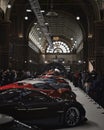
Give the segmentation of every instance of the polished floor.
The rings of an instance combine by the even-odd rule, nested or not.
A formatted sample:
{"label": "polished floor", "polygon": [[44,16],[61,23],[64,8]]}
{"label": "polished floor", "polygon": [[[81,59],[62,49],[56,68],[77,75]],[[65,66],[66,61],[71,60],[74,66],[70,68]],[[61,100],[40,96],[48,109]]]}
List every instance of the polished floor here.
{"label": "polished floor", "polygon": [[[78,126],[71,128],[60,128],[57,130],[103,130],[104,128],[104,109],[100,106],[92,99],[84,92],[79,88],[73,86],[73,85],[69,80],[69,83],[71,86],[73,90],[76,94],[77,96],[77,100],[81,103],[82,103],[84,107],[86,110],[86,115],[88,119],[88,121],[83,124],[82,124],[79,126]],[[56,130],[55,128],[54,130]]]}

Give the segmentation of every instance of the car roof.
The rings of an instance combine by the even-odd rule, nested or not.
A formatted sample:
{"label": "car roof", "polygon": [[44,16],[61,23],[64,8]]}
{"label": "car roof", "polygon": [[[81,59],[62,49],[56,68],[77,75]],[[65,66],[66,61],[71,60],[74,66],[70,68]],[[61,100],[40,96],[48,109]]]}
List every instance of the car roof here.
{"label": "car roof", "polygon": [[45,84],[46,82],[45,81],[32,79],[30,80],[26,79],[26,80],[19,81],[16,83],[25,83],[32,84],[36,84],[40,83]]}

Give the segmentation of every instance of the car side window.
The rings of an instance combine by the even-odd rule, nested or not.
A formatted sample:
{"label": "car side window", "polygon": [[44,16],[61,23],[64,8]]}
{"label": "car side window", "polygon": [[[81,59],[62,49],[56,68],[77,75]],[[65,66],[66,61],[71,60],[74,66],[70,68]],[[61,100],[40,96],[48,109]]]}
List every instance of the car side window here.
{"label": "car side window", "polygon": [[40,83],[36,83],[38,84],[33,84],[34,87],[42,89],[53,89],[49,86],[51,85]]}
{"label": "car side window", "polygon": [[46,98],[45,96],[40,94],[41,93],[38,93],[34,92],[36,93],[33,92],[23,97],[22,102],[28,104],[34,104],[41,103],[45,103],[50,101],[47,96]]}
{"label": "car side window", "polygon": [[7,104],[11,102],[16,102],[14,101],[18,100],[19,93],[15,91],[15,94],[13,90],[9,91],[5,91],[1,93],[0,98],[0,103],[5,104]]}

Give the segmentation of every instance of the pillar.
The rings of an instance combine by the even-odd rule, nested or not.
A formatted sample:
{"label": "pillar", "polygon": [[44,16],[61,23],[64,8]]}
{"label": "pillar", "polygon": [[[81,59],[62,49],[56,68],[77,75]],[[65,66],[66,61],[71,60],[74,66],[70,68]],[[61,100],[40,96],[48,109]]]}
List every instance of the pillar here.
{"label": "pillar", "polygon": [[8,22],[0,22],[0,69],[4,69],[8,68],[8,67],[9,62],[8,64],[9,59],[8,61],[9,55],[9,39],[10,27],[10,23]]}
{"label": "pillar", "polygon": [[95,25],[95,67],[96,71],[100,74],[104,74],[104,21],[98,21],[100,22],[96,22]]}

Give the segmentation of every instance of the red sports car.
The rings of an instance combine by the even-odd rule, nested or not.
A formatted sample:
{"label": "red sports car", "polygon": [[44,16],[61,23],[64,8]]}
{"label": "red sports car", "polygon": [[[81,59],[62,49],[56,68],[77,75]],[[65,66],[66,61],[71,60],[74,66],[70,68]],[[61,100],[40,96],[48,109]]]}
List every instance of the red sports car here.
{"label": "red sports car", "polygon": [[45,93],[47,93],[47,95],[54,97],[59,97],[65,99],[72,100],[76,100],[76,94],[75,96],[74,92],[72,92],[71,88],[62,88],[61,86],[61,88],[54,85],[51,85],[43,81],[28,79],[26,80],[21,81],[14,83],[10,84],[0,87],[0,91],[2,91],[12,88],[30,88],[36,90],[41,91]]}

